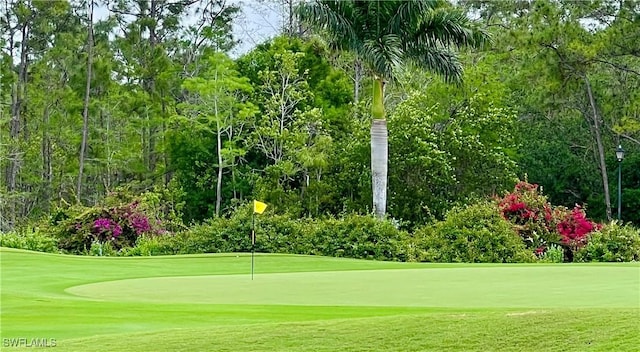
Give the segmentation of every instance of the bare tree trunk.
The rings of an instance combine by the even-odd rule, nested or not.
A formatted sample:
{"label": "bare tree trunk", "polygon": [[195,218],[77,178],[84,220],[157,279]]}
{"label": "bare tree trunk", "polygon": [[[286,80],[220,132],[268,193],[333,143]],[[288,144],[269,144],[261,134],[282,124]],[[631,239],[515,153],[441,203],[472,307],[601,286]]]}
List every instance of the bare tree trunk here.
{"label": "bare tree trunk", "polygon": [[362,62],[357,58],[356,57],[354,64],[354,102],[356,105],[359,101],[360,91],[360,87],[363,76],[363,71]]}
{"label": "bare tree trunk", "polygon": [[[171,174],[169,171],[169,162],[168,153],[164,152],[162,156],[164,168],[164,173],[163,178],[165,187],[168,187],[169,183],[171,179]],[[162,113],[163,119],[161,125],[161,132],[160,130],[162,140],[162,144],[166,146],[167,142],[166,141],[166,125],[164,117],[166,116],[166,102],[162,101]]]}
{"label": "bare tree trunk", "polygon": [[373,211],[375,216],[382,219],[386,213],[387,184],[388,162],[388,135],[383,102],[384,85],[382,78],[377,78],[374,83],[372,111],[373,120],[371,130],[371,157],[372,179],[373,205]]}
{"label": "bare tree trunk", "polygon": [[[152,173],[155,171],[157,162],[156,147],[156,141],[158,130],[152,118],[148,118],[149,125],[148,126],[148,171]],[[149,26],[149,44],[151,53],[155,52],[155,48],[158,42],[158,36],[156,24]],[[150,7],[149,18],[154,20],[149,23],[155,23],[159,16],[162,10],[158,7],[162,5],[156,0],[150,0]],[[156,82],[157,76],[152,76],[148,82],[148,88],[149,96],[153,99],[158,99],[155,95],[156,91]],[[150,61],[148,65],[152,65]]]}
{"label": "bare tree trunk", "polygon": [[12,94],[12,103],[11,114],[10,131],[9,154],[9,163],[6,175],[6,182],[9,192],[12,192],[16,190],[16,180],[20,162],[19,138],[21,119],[20,114],[22,98],[20,93],[22,84],[21,84],[20,80],[13,85]]}
{"label": "bare tree trunk", "polygon": [[[214,100],[214,111],[216,122],[217,153],[218,165],[218,171],[216,187],[216,197],[215,214],[217,218],[220,214],[221,199],[222,197],[221,193],[223,170],[222,145],[221,136],[221,130],[219,114],[218,110],[217,97]],[[215,80],[218,80],[216,70],[215,76]]]}
{"label": "bare tree trunk", "polygon": [[51,105],[46,105],[43,115],[42,140],[41,148],[43,162],[42,166],[43,196],[43,202],[47,207],[50,202],[52,193],[52,164],[51,160],[52,158],[51,143],[49,129],[50,113]]}
{"label": "bare tree trunk", "polygon": [[600,118],[598,115],[596,104],[591,88],[590,82],[586,74],[584,74],[583,78],[585,82],[590,105],[592,109],[593,128],[597,146],[599,166],[601,173],[604,191],[607,220],[612,220],[612,212],[611,207],[609,185],[606,165],[605,160],[605,154],[601,136],[600,123]]}
{"label": "bare tree trunk", "polygon": [[[236,156],[232,156],[229,165],[231,170],[232,184],[233,199],[237,199],[239,197],[238,196],[235,171],[236,161]],[[234,130],[233,125],[234,127],[233,118],[233,112],[231,112],[231,121],[227,135],[229,144],[231,145],[234,135]]]}
{"label": "bare tree trunk", "polygon": [[219,121],[216,121],[217,127],[217,143],[218,165],[218,171],[216,189],[216,217],[218,217],[220,213],[221,201],[222,196],[221,191],[222,186],[223,168],[223,163],[221,143],[221,133],[219,123]]}
{"label": "bare tree trunk", "polygon": [[87,72],[84,101],[83,114],[83,126],[81,147],[79,161],[79,170],[76,194],[76,201],[80,203],[81,199],[83,175],[88,133],[88,119],[91,83],[92,72],[93,38],[93,0],[90,0],[88,4],[88,18],[89,22],[88,27],[87,50],[88,57],[87,58]]}
{"label": "bare tree trunk", "polygon": [[106,157],[105,170],[102,175],[104,191],[105,193],[109,193],[111,188],[111,179],[112,175],[111,164],[111,158],[110,135],[110,113],[105,113],[102,108],[100,111],[100,122],[101,128],[105,130],[105,133],[102,134],[102,142],[105,147],[106,153]]}
{"label": "bare tree trunk", "polygon": [[[28,60],[28,48],[27,44],[29,35],[29,27],[28,20],[25,20],[20,30],[22,37],[20,48],[20,53],[19,74],[17,82],[12,86],[10,132],[9,137],[8,156],[9,162],[6,172],[6,182],[8,193],[10,194],[18,190],[18,176],[22,159],[22,153],[20,149],[20,136],[24,131],[26,123],[22,114],[23,107],[25,107]],[[8,210],[9,214],[8,219],[8,228],[12,228],[15,224],[19,210],[16,205],[17,201],[13,197],[8,201],[9,205]]]}
{"label": "bare tree trunk", "polygon": [[293,7],[293,1],[295,0],[288,0],[289,11],[288,15],[289,19],[289,27],[288,29],[289,35],[293,36],[295,32],[294,30],[294,26],[293,22],[294,18]]}

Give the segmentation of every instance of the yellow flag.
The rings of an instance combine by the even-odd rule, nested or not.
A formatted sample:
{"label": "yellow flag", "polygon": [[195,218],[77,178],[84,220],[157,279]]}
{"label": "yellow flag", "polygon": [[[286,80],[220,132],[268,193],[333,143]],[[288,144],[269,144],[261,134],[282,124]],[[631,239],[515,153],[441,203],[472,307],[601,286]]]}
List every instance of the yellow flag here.
{"label": "yellow flag", "polygon": [[267,206],[268,205],[264,203],[256,200],[254,200],[254,213],[262,214],[265,210]]}

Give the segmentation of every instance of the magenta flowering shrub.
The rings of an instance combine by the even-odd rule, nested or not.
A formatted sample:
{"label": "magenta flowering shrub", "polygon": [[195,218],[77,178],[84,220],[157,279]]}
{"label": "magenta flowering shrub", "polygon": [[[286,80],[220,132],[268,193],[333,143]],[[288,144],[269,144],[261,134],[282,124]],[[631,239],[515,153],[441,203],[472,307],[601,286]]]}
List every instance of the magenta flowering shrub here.
{"label": "magenta flowering shrub", "polygon": [[116,238],[122,234],[122,227],[116,222],[110,219],[104,218],[98,218],[94,223],[92,232],[100,236],[100,235],[111,236],[111,238]]}
{"label": "magenta flowering shrub", "polygon": [[537,184],[531,184],[521,180],[515,187],[513,192],[507,194],[502,198],[498,199],[498,207],[503,217],[509,221],[520,236],[527,247],[533,250],[538,255],[542,255],[549,244],[558,242],[558,237],[554,230],[555,226],[555,221],[552,208],[546,197],[542,195]]}
{"label": "magenta flowering shrub", "polygon": [[587,219],[584,209],[577,205],[573,210],[562,207],[553,207],[539,189],[538,185],[529,183],[524,180],[517,184],[512,192],[497,200],[498,207],[503,217],[510,222],[525,244],[529,248],[535,253],[538,258],[542,258],[550,245],[555,244],[565,248],[565,261],[572,261],[573,254],[588,242],[589,234],[600,229],[601,226]]}
{"label": "magenta flowering shrub", "polygon": [[151,227],[149,223],[149,219],[143,214],[135,214],[130,217],[130,224],[135,233],[139,235],[150,232],[151,231]]}
{"label": "magenta flowering shrub", "polygon": [[117,206],[86,208],[76,216],[59,221],[54,227],[54,232],[59,239],[59,247],[64,250],[78,254],[86,253],[94,242],[103,243],[110,242],[112,248],[117,250],[127,247],[134,247],[139,236],[154,236],[163,234],[167,232],[163,227],[160,220],[142,210],[137,200],[126,204]]}
{"label": "magenta flowering shrub", "polygon": [[572,260],[573,254],[588,243],[589,237],[590,234],[601,229],[601,225],[591,221],[587,218],[585,212],[581,207],[576,205],[573,210],[570,211],[565,208],[558,208],[557,215],[559,221],[556,226],[556,230],[560,236],[560,244],[569,249],[568,254]]}

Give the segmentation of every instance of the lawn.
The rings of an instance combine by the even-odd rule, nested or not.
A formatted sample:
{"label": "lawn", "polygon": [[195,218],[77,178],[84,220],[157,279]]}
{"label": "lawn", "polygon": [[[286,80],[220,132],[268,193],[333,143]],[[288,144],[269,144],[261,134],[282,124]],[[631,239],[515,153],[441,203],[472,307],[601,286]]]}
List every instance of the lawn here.
{"label": "lawn", "polygon": [[[29,344],[55,341],[55,351],[430,351],[638,351],[640,344],[640,264],[432,264],[379,262],[333,258],[285,255],[256,255],[256,276],[251,280],[249,255],[234,254],[131,258],[83,257],[37,253],[1,248],[0,253],[1,275],[1,322],[2,350],[20,350]],[[22,344],[17,348],[9,348],[10,344]]]}

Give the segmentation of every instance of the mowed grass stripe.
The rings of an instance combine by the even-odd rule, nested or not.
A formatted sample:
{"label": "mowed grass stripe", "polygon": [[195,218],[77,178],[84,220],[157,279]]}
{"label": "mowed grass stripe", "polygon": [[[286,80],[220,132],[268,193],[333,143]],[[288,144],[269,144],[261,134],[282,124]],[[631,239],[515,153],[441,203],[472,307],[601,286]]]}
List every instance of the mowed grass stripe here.
{"label": "mowed grass stripe", "polygon": [[515,307],[548,308],[561,307],[570,308],[593,307],[638,307],[638,288],[640,284],[639,268],[625,267],[544,266],[532,267],[494,267],[439,268],[266,274],[256,275],[254,281],[247,275],[168,277],[120,280],[72,287],[66,291],[80,296],[113,301],[166,302],[228,304],[256,304],[346,306],[407,306],[472,308],[481,307],[511,308]]}
{"label": "mowed grass stripe", "polygon": [[638,327],[638,310],[590,309],[531,312],[520,315],[497,313],[482,313],[455,314],[447,313],[413,314],[397,316],[313,321],[290,323],[277,323],[236,326],[221,326],[204,329],[176,329],[147,333],[141,333],[63,341],[60,346],[66,351],[182,351],[186,352],[209,351],[441,351],[581,351],[637,351],[640,334]]}

